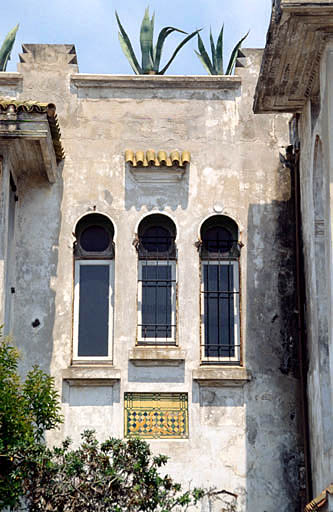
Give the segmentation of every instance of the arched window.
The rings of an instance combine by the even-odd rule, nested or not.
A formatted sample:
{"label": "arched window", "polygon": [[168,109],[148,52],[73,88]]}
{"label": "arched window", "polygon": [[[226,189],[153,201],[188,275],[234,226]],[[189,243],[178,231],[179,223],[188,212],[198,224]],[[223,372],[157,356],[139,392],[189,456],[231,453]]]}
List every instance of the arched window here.
{"label": "arched window", "polygon": [[201,356],[204,363],[225,363],[229,362],[233,364],[240,361],[239,297],[239,257],[238,228],[236,223],[227,216],[217,215],[206,220],[202,225],[199,247],[201,265]]}
{"label": "arched window", "polygon": [[176,247],[175,243],[176,233],[175,223],[168,217],[161,214],[154,214],[144,218],[139,225],[137,247],[139,260],[138,277],[138,344],[174,344],[176,340]]}
{"label": "arched window", "polygon": [[76,240],[74,246],[75,270],[74,313],[74,360],[88,360],[110,359],[112,355],[113,303],[114,261],[114,229],[111,221],[105,215],[94,213],[85,216],[78,223],[75,230]]}

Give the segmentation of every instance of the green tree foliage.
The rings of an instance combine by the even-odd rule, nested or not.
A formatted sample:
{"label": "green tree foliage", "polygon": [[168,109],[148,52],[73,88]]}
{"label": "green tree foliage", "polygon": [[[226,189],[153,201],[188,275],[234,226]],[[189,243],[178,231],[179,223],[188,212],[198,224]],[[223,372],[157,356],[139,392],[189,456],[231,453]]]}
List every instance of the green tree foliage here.
{"label": "green tree foliage", "polygon": [[140,31],[140,42],[142,58],[141,66],[140,66],[135,54],[130,40],[120,21],[118,14],[115,13],[119,29],[119,39],[121,47],[135,74],[154,74],[163,75],[165,73],[180,50],[189,40],[200,32],[197,30],[186,36],[183,40],[177,47],[173,54],[165,66],[160,70],[161,57],[164,43],[167,37],[174,32],[186,34],[186,32],[171,26],[164,27],[160,32],[155,46],[153,45],[154,25],[154,13],[151,20],[149,14],[149,7],[146,8]]}
{"label": "green tree foliage", "polygon": [[[210,31],[211,59],[206,50],[203,41],[198,33],[198,53],[196,50],[195,52],[204,67],[209,74],[214,75],[224,75],[223,62],[223,37],[224,25],[222,27],[215,46],[211,30]],[[235,45],[235,46],[231,54],[227,68],[225,74],[227,75],[231,75],[235,64],[238,52],[242,44],[247,37],[249,32]]]}
{"label": "green tree foliage", "polygon": [[10,59],[11,52],[15,41],[17,31],[19,27],[18,23],[7,35],[0,49],[0,71],[6,71],[7,64]]}
{"label": "green tree foliage", "polygon": [[92,431],[83,432],[81,445],[77,449],[72,449],[70,440],[65,440],[60,447],[48,448],[44,441],[45,431],[56,428],[62,421],[60,414],[59,398],[52,378],[36,367],[31,370],[23,382],[18,374],[19,351],[10,344],[10,339],[0,336],[0,510],[8,506],[10,510],[21,510],[23,498],[26,511],[35,512],[86,512],[92,510],[96,512],[166,512],[185,509],[190,505],[196,503],[204,494],[201,489],[183,492],[180,485],[174,482],[169,475],[160,476],[159,469],[166,464],[168,458],[162,455],[153,456],[147,443],[139,439],[124,441],[112,438],[100,444]]}
{"label": "green tree foliage", "polygon": [[44,437],[45,431],[56,428],[62,421],[60,414],[59,398],[52,378],[36,367],[31,370],[23,383],[17,372],[19,356],[17,349],[11,345],[8,339],[0,336],[0,510],[8,507],[11,511],[46,512],[166,512],[186,510],[206,496],[210,501],[226,496],[230,501],[223,500],[223,511],[235,512],[237,496],[227,491],[204,490],[197,488],[186,491],[162,470],[168,459],[165,455],[153,455],[147,442],[136,438],[125,440],[111,438],[102,443],[98,442],[93,431],[84,431],[80,446],[73,448],[68,438],[58,447],[49,448],[45,443]]}
{"label": "green tree foliage", "polygon": [[65,440],[59,448],[48,449],[45,445],[40,444],[33,447],[27,458],[17,456],[17,471],[23,476],[23,487],[26,504],[29,512],[68,512],[84,512],[88,511],[103,512],[168,512],[175,509],[183,510],[203,497],[204,492],[198,488],[183,493],[180,485],[173,482],[170,476],[160,476],[159,469],[167,462],[167,457],[161,455],[152,456],[148,443],[139,439],[122,440],[111,438],[100,444],[96,439],[93,431],[84,431],[81,444],[77,449],[71,449],[71,440]]}
{"label": "green tree foliage", "polygon": [[23,383],[17,371],[19,356],[18,350],[10,344],[9,339],[0,335],[0,509],[6,506],[15,506],[22,492],[22,478],[16,470],[16,462],[15,458],[17,453],[23,453],[31,449],[35,445],[42,442],[45,431],[55,428],[62,420],[59,412],[60,410],[57,391],[55,389],[53,379],[37,367],[32,368]]}

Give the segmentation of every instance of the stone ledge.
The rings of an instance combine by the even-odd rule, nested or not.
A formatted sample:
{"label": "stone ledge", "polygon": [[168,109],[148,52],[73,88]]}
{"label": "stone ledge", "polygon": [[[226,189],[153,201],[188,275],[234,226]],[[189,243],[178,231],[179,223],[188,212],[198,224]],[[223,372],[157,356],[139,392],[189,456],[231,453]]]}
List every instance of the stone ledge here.
{"label": "stone ledge", "polygon": [[23,76],[21,73],[13,72],[0,72],[0,86],[9,85],[19,85],[22,81],[23,83]]}
{"label": "stone ledge", "polygon": [[121,370],[112,367],[102,366],[82,367],[76,366],[78,367],[72,366],[74,367],[67,368],[62,371],[62,376],[63,380],[67,381],[71,386],[102,386],[113,385],[121,379]]}
{"label": "stone ledge", "polygon": [[145,346],[143,347],[136,347],[133,349],[129,350],[129,360],[136,366],[178,366],[184,362],[186,354],[185,351],[181,350],[177,347],[172,346],[170,347],[157,347]]}
{"label": "stone ledge", "polygon": [[173,89],[233,89],[238,88],[241,84],[241,77],[233,75],[210,76],[202,75],[192,75],[188,76],[180,75],[122,75],[100,74],[91,74],[77,73],[70,76],[71,80],[74,85],[78,87],[96,87],[148,89],[160,88]]}
{"label": "stone ledge", "polygon": [[230,366],[226,367],[203,367],[193,370],[192,375],[193,380],[197,381],[200,386],[229,387],[240,387],[245,385],[252,377],[250,371],[242,367],[233,367]]}

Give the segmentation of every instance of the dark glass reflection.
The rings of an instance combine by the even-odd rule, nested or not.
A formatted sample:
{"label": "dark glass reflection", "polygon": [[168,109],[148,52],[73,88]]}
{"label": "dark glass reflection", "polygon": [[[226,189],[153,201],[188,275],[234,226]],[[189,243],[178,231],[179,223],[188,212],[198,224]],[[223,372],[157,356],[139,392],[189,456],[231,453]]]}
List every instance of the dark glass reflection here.
{"label": "dark glass reflection", "polygon": [[226,265],[211,264],[207,265],[203,265],[204,283],[204,317],[205,339],[205,357],[233,357],[235,352],[234,341],[234,308],[233,269],[232,265]]}
{"label": "dark glass reflection", "polygon": [[80,244],[83,249],[88,252],[101,252],[105,251],[108,247],[110,242],[110,238],[109,234],[107,230],[101,226],[94,225],[87,228],[83,231],[80,237]]}
{"label": "dark glass reflection", "polygon": [[229,252],[232,247],[232,235],[230,231],[222,227],[213,227],[206,230],[203,237],[203,247],[207,252],[214,253],[220,253]]}
{"label": "dark glass reflection", "polygon": [[78,351],[78,356],[108,356],[109,305],[109,266],[105,265],[80,265],[80,283],[79,306],[79,328]]}
{"label": "dark glass reflection", "polygon": [[159,265],[144,265],[142,268],[142,338],[170,338],[172,335],[171,321],[172,303],[172,270],[170,265],[157,264]]}

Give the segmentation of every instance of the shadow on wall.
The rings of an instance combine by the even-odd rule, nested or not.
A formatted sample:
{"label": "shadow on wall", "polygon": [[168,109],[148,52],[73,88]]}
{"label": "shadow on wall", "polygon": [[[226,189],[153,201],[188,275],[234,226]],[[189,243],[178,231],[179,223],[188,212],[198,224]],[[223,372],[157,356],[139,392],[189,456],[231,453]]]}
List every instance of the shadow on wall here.
{"label": "shadow on wall", "polygon": [[30,370],[32,365],[37,364],[45,371],[50,374],[54,335],[55,315],[55,293],[52,281],[58,274],[58,258],[59,236],[61,221],[61,206],[63,194],[63,181],[62,177],[63,161],[58,166],[58,177],[56,183],[51,184],[46,181],[45,177],[24,175],[18,182],[18,205],[15,235],[16,241],[16,280],[14,338],[15,342],[22,352],[21,370],[25,373]]}
{"label": "shadow on wall", "polygon": [[246,417],[247,501],[246,510],[283,510],[296,512],[300,509],[304,470],[304,460],[300,422],[298,365],[297,360],[297,323],[295,273],[295,230],[294,193],[292,189],[289,169],[280,169],[275,173],[279,181],[276,187],[287,192],[282,200],[263,205],[250,205],[248,215],[247,279],[246,363],[253,375],[253,379],[245,388]]}
{"label": "shadow on wall", "polygon": [[174,171],[170,168],[160,169],[151,169],[144,182],[138,176],[129,165],[126,165],[125,172],[125,207],[127,211],[133,207],[139,212],[143,206],[149,211],[157,208],[160,212],[168,208],[174,211],[180,206],[182,209],[186,209],[188,205],[189,195],[189,179],[192,165],[188,165],[182,177],[173,177],[170,173]]}

